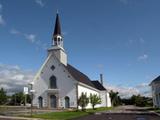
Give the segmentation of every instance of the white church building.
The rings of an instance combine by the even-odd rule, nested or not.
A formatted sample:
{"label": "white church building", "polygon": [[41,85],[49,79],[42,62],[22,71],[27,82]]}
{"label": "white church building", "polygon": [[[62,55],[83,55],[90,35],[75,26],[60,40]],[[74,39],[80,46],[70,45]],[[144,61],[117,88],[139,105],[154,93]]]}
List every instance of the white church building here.
{"label": "white church building", "polygon": [[[90,78],[83,73],[78,70],[68,63],[67,59],[67,55],[63,46],[63,38],[61,32],[61,28],[60,24],[59,15],[57,14],[56,16],[55,27],[53,35],[51,48],[48,49],[48,55],[46,59],[41,67],[35,76],[33,80],[33,90],[35,90],[33,97],[33,106],[39,108],[55,109],[68,108],[79,108],[81,107],[77,105],[77,101],[80,96],[81,96],[82,92],[87,94],[88,98],[91,94],[96,94],[101,97],[102,103],[95,106],[96,107],[109,107],[111,106],[111,102],[108,91],[103,86],[99,81],[91,81]],[[86,108],[90,108],[92,107],[90,102]]]}
{"label": "white church building", "polygon": [[159,108],[160,108],[160,76],[159,76],[153,80],[150,84],[152,92],[153,106]]}

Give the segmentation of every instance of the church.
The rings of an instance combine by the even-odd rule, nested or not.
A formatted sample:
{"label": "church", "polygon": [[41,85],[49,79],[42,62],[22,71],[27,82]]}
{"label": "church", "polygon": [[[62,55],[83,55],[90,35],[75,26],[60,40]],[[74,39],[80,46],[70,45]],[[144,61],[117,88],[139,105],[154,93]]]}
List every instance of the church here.
{"label": "church", "polygon": [[[108,91],[104,87],[102,83],[97,80],[98,81],[93,81],[86,75],[68,63],[67,59],[67,55],[63,46],[63,37],[61,31],[61,27],[60,22],[59,15],[57,12],[56,17],[55,26],[52,40],[52,44],[50,48],[48,50],[48,55],[46,59],[41,67],[35,76],[33,80],[33,90],[35,91],[33,97],[33,106],[38,108],[55,109],[77,108],[80,109],[80,105],[79,107],[77,103],[79,97],[81,96],[82,92],[87,94],[88,98],[91,94],[97,94],[101,99],[102,103],[95,106],[96,107],[111,107],[111,102]],[[91,104],[89,103],[86,108],[92,108]]]}

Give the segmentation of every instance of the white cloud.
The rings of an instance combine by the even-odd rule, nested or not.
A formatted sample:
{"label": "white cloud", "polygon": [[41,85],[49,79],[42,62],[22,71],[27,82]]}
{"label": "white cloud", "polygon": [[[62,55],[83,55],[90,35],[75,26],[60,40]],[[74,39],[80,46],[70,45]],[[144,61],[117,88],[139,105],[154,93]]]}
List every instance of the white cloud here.
{"label": "white cloud", "polygon": [[146,87],[148,87],[149,84],[147,83],[142,83],[138,85],[137,84],[136,88],[141,89],[142,87],[142,89]]}
{"label": "white cloud", "polygon": [[23,80],[24,79],[24,75],[22,74],[18,74],[13,76],[10,78],[14,80],[15,79],[19,81]]}
{"label": "white cloud", "polygon": [[[145,40],[141,37],[136,39],[132,39],[126,40],[128,41],[124,44],[128,47],[135,45],[137,48],[137,46],[142,47],[145,43]],[[142,46],[140,46],[140,45],[141,45]]]}
{"label": "white cloud", "polygon": [[21,35],[26,39],[30,41],[32,43],[34,43],[36,40],[36,35],[31,33],[32,34],[27,34],[19,31],[13,28],[13,29],[10,30],[10,33],[16,35]]}
{"label": "white cloud", "polygon": [[44,7],[44,4],[42,0],[35,0],[36,3],[42,7]]}
{"label": "white cloud", "polygon": [[10,92],[14,93],[12,92],[17,92],[22,91],[24,86],[26,86],[32,79],[33,81],[34,72],[30,70],[24,70],[20,68],[20,67],[16,65],[17,66],[12,65],[8,65],[0,64],[0,87],[3,87],[6,91]]}
{"label": "white cloud", "polygon": [[9,31],[11,33],[9,34],[17,35],[23,37],[27,40],[31,42],[31,43],[36,45],[36,47],[37,45],[36,50],[37,48],[38,47],[46,50],[48,47],[48,45],[47,44],[43,44],[41,41],[36,39],[38,37],[36,35],[32,33],[30,34],[24,33],[14,28]]}
{"label": "white cloud", "polygon": [[36,39],[36,35],[32,34],[24,34],[25,38],[33,43],[34,43]]}
{"label": "white cloud", "polygon": [[139,41],[141,44],[145,43],[145,40],[142,38],[140,38]]}
{"label": "white cloud", "polygon": [[19,31],[15,29],[11,29],[10,33],[13,34],[21,34],[21,32],[19,32]]}
{"label": "white cloud", "polygon": [[143,96],[150,97],[151,97],[151,91],[149,85],[148,87],[148,83],[143,83],[141,84],[140,84],[134,87],[127,87],[117,86],[109,85],[105,85],[106,89],[110,91],[111,90],[113,90],[115,92],[119,92],[120,97],[124,98],[128,98],[132,96],[133,95],[138,95],[139,94]]}
{"label": "white cloud", "polygon": [[150,57],[146,54],[144,54],[138,57],[138,59],[139,61],[144,60],[146,60]]}
{"label": "white cloud", "polygon": [[2,16],[1,14],[0,16],[0,25],[5,25],[5,21]]}

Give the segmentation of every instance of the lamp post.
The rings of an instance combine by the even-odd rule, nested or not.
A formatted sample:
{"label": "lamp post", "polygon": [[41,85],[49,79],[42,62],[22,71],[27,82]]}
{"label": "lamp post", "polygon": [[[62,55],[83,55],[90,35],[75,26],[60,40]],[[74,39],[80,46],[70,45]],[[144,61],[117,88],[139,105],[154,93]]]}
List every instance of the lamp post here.
{"label": "lamp post", "polygon": [[36,91],[34,90],[33,89],[34,82],[32,82],[28,84],[31,86],[30,92],[31,94],[31,115],[32,117],[33,109],[32,111],[33,107],[33,93]]}

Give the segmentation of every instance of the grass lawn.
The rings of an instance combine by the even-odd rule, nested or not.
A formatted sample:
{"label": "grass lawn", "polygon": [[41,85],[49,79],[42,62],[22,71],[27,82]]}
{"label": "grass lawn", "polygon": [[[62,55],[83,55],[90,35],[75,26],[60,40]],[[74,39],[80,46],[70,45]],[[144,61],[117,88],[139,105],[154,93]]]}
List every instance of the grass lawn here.
{"label": "grass lawn", "polygon": [[95,112],[104,111],[112,109],[110,108],[99,108],[95,110],[91,110],[91,109],[84,111],[86,112],[80,111],[72,111],[58,112],[54,112],[42,114],[34,114],[33,117],[35,118],[39,118],[51,120],[69,120],[75,118],[76,118],[87,115],[91,114]]}

